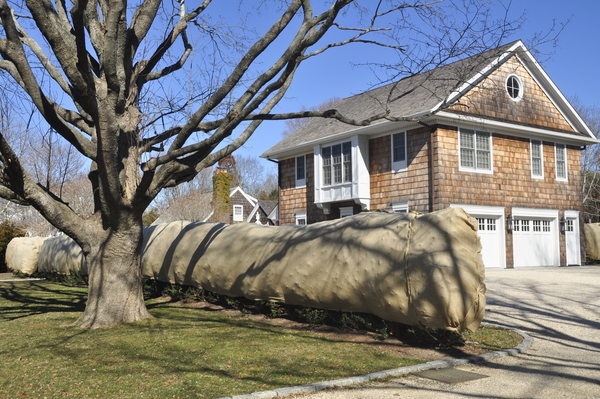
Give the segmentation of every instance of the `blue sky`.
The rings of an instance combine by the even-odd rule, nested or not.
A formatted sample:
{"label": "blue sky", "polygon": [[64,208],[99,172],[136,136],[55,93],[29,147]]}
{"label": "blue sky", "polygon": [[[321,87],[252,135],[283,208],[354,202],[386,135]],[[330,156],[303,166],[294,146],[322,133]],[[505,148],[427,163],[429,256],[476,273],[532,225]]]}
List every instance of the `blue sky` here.
{"label": "blue sky", "polygon": [[[537,32],[546,31],[556,22],[557,24],[569,22],[560,36],[556,46],[548,45],[543,46],[539,49],[548,55],[538,56],[538,60],[546,72],[567,98],[577,96],[584,105],[600,106],[600,79],[599,75],[600,55],[597,42],[600,37],[600,1],[592,0],[514,0],[511,9],[512,18],[516,18],[525,12],[527,20],[522,29],[507,41],[522,39],[526,42]],[[365,69],[350,66],[350,58],[361,57],[354,49],[339,51],[334,51],[301,67],[286,99],[281,104],[280,110],[291,111],[297,110],[304,106],[309,107],[318,105],[332,97],[346,97],[367,90],[376,80],[373,74]],[[246,155],[258,156],[281,139],[281,132],[286,126],[280,122],[265,122],[238,153]]]}

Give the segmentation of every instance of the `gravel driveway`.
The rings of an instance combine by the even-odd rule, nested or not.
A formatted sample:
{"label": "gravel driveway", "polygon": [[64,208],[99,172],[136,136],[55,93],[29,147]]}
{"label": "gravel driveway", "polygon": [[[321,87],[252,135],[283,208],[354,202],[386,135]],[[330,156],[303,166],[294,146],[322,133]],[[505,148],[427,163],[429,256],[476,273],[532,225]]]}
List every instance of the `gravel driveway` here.
{"label": "gravel driveway", "polygon": [[412,398],[600,398],[600,266],[553,268],[532,268],[509,270],[486,270],[486,284],[488,289],[485,321],[497,324],[518,328],[533,337],[533,345],[524,353],[515,356],[498,358],[488,362],[460,366],[459,369],[483,374],[490,377],[467,382],[448,384],[411,375],[383,382],[370,383],[366,386],[322,392],[305,396],[310,399],[365,399],[402,397]]}

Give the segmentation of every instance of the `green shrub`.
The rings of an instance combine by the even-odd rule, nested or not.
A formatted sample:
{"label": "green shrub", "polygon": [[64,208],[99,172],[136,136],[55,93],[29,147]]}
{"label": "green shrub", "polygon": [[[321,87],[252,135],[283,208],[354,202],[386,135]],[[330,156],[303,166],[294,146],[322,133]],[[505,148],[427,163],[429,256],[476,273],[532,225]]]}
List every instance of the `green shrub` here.
{"label": "green shrub", "polygon": [[71,286],[77,287],[88,286],[88,276],[81,275],[75,274],[61,274],[53,272],[38,272],[33,275],[35,277],[42,278],[46,280]]}
{"label": "green shrub", "polygon": [[17,237],[21,237],[25,236],[25,231],[17,226],[14,222],[10,221],[5,221],[0,224],[0,272],[8,272],[7,266],[5,260],[6,249],[9,243],[13,238]]}

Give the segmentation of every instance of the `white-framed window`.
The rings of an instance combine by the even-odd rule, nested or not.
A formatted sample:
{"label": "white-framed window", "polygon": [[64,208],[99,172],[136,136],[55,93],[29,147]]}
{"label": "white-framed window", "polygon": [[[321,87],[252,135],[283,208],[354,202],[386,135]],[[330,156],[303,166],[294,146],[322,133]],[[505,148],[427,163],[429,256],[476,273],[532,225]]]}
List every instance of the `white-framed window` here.
{"label": "white-framed window", "polygon": [[306,186],[306,158],[303,154],[302,156],[298,156],[295,160],[296,188],[301,188]]}
{"label": "white-framed window", "polygon": [[407,169],[407,139],[405,131],[400,133],[396,133],[391,136],[392,158],[392,171],[397,172],[402,171]]}
{"label": "white-framed window", "polygon": [[543,178],[543,142],[536,140],[531,140],[530,144],[531,158],[531,172],[533,178]]}
{"label": "white-framed window", "polygon": [[243,205],[233,205],[233,219],[234,223],[235,221],[239,222],[243,221]]}
{"label": "white-framed window", "polygon": [[568,232],[573,232],[574,230],[574,219],[566,219],[565,224],[565,231]]}
{"label": "white-framed window", "polygon": [[492,173],[492,141],[491,134],[486,132],[478,131],[470,129],[459,128],[459,146],[460,170],[484,173]]}
{"label": "white-framed window", "polygon": [[392,211],[396,213],[408,213],[409,209],[409,205],[408,200],[406,200],[402,201],[392,202]]}
{"label": "white-framed window", "polygon": [[354,209],[351,205],[350,207],[340,207],[339,210],[340,214],[340,218],[343,218],[348,216],[352,216],[354,213]]}
{"label": "white-framed window", "polygon": [[551,221],[545,220],[542,221],[543,232],[550,232],[551,230]]}
{"label": "white-framed window", "polygon": [[512,74],[507,77],[506,83],[506,91],[510,98],[514,101],[518,101],[522,99],[523,95],[523,83],[521,79],[516,75]]}
{"label": "white-framed window", "polygon": [[567,181],[567,165],[566,146],[563,144],[555,143],[555,153],[556,175],[556,179],[562,181]]}
{"label": "white-framed window", "polygon": [[297,211],[295,214],[295,224],[298,225],[305,225],[307,224],[307,220],[306,211]]}
{"label": "white-framed window", "polygon": [[323,181],[323,185],[326,186],[335,185],[352,182],[352,162],[351,141],[333,145],[322,148]]}
{"label": "white-framed window", "polygon": [[478,222],[478,230],[481,231],[496,231],[497,229],[497,220],[499,219],[482,217],[477,217],[476,219]]}

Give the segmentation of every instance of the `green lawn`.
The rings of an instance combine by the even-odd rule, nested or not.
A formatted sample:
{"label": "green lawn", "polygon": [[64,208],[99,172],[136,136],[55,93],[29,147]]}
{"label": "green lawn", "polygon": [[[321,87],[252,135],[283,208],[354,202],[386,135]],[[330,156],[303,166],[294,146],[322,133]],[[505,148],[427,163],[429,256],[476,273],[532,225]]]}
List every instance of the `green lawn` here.
{"label": "green lawn", "polygon": [[0,398],[215,398],[358,375],[419,363],[417,359],[406,359],[366,345],[334,341],[307,331],[287,330],[244,319],[196,309],[184,308],[172,303],[149,302],[148,307],[155,318],[151,321],[124,326],[109,330],[81,330],[68,327],[84,309],[86,290],[43,281],[26,282],[0,282]]}

